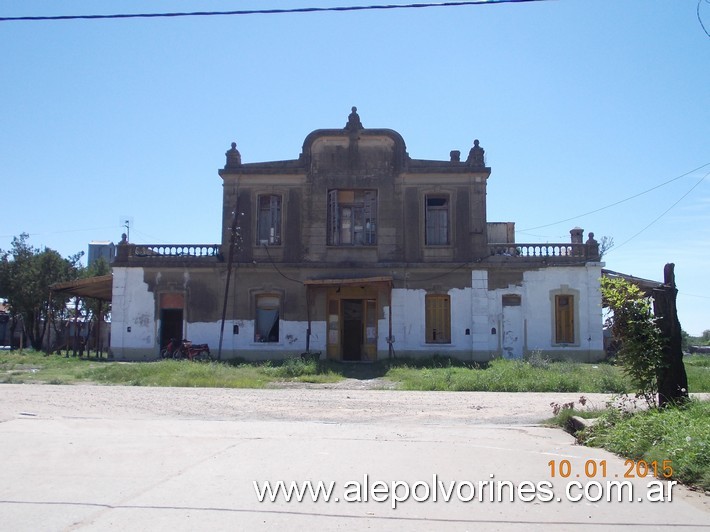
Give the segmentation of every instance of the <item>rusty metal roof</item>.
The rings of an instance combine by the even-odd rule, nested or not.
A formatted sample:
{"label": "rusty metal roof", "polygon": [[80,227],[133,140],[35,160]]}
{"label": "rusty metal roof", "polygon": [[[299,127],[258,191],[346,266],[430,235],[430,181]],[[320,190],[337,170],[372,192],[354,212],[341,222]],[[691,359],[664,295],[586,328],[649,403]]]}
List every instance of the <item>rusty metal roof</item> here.
{"label": "rusty metal roof", "polygon": [[53,284],[50,288],[53,293],[59,293],[81,297],[88,297],[106,301],[112,301],[112,274],[58,283]]}

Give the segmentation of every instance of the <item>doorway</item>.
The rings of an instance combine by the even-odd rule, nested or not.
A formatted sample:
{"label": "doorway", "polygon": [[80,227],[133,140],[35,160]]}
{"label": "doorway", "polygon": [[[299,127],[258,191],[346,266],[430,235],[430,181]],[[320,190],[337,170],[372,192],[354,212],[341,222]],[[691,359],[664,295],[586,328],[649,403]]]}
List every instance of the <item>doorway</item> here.
{"label": "doorway", "polygon": [[339,284],[329,287],[326,295],[327,357],[332,360],[369,362],[377,360],[378,320],[378,284],[358,283],[348,284]]}
{"label": "doorway", "polygon": [[348,361],[360,361],[362,357],[363,337],[363,300],[359,299],[341,299],[343,331],[342,338],[342,350],[343,360]]}
{"label": "doorway", "polygon": [[515,294],[503,295],[502,306],[503,310],[502,337],[502,345],[503,357],[507,359],[522,359],[524,347],[523,322],[523,316],[520,296]]}
{"label": "doorway", "polygon": [[161,349],[167,345],[172,338],[182,340],[183,328],[183,309],[161,309],[160,316],[161,321],[160,340],[160,345]]}

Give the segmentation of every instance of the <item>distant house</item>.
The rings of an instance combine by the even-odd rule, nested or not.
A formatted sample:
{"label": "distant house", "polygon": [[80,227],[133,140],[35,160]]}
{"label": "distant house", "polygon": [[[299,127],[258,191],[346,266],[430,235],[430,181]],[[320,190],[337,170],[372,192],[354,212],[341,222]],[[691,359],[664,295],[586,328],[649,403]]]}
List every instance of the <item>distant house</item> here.
{"label": "distant house", "polygon": [[88,246],[88,254],[87,263],[89,267],[101,258],[104,260],[107,265],[110,265],[113,261],[115,257],[115,243],[108,241],[91,241]]}
{"label": "distant house", "polygon": [[117,359],[152,359],[171,338],[187,338],[216,347],[222,335],[222,358],[277,359],[307,351],[318,351],[331,360],[372,361],[393,356],[427,356],[436,354],[481,361],[498,357],[521,358],[536,350],[551,356],[588,361],[603,358],[599,249],[591,234],[585,244],[582,229],[573,228],[569,242],[545,244],[515,243],[513,222],[489,223],[486,212],[487,182],[491,173],[478,140],[464,159],[454,150],[447,160],[411,159],[401,135],[394,130],[364,128],[354,107],[343,129],[319,129],[307,135],[297,159],[244,164],[235,143],[226,154],[226,165],[219,172],[223,182],[221,243],[217,244],[139,245],[121,241],[113,266],[111,350]]}

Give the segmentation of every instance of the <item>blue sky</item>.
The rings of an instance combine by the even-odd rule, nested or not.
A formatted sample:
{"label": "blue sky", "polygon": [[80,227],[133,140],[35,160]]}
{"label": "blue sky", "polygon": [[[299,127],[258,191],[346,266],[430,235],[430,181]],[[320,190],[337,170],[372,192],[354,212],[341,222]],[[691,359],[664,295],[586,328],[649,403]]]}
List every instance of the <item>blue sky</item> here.
{"label": "blue sky", "polygon": [[[478,137],[492,169],[488,190],[488,221],[515,221],[518,242],[566,242],[574,225],[614,239],[616,246],[605,258],[607,268],[660,281],[665,262],[676,262],[681,325],[693,335],[710,328],[710,41],[697,17],[697,0],[560,0],[475,6],[338,13],[50,22],[0,22],[0,168],[2,207],[0,248],[8,249],[13,236],[28,231],[32,245],[53,247],[65,256],[83,250],[91,240],[120,240],[122,219],[131,218],[131,241],[145,243],[216,243],[220,241],[221,181],[217,174],[230,143],[236,140],[244,162],[297,158],[306,135],[314,129],[344,127],[351,106],[357,105],[364,126],[391,128],[402,133],[412,158],[445,159],[454,148],[465,154]],[[241,9],[365,4],[361,0],[237,1],[25,1],[0,4],[0,16],[88,14]],[[586,216],[579,216],[636,195],[668,181],[672,182],[641,196]],[[710,3],[703,0],[699,12],[710,30]]]}

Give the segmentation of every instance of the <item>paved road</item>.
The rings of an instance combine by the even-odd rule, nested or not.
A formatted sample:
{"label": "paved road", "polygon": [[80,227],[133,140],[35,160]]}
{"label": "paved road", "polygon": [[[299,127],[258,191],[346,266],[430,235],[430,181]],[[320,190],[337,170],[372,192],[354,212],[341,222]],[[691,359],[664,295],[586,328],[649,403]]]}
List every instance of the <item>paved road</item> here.
{"label": "paved road", "polygon": [[[593,499],[607,481],[624,480],[624,461],[604,451],[577,446],[565,432],[531,424],[531,416],[547,417],[550,402],[574,399],[567,394],[460,394],[354,390],[209,390],[81,386],[0,385],[0,450],[4,459],[0,480],[0,528],[7,530],[353,530],[606,530],[612,527],[630,530],[710,530],[709,497],[674,486],[670,502],[649,502],[648,479],[633,479],[633,502],[568,501],[566,486],[571,481],[570,497],[581,497],[586,483]],[[258,501],[254,481],[262,488],[265,480],[335,482],[330,502]],[[421,500],[395,501],[392,492],[404,499],[405,481]],[[490,500],[490,481],[503,490],[503,500]],[[568,460],[571,476],[561,479],[559,472]],[[558,475],[552,478],[549,462],[555,462]],[[516,501],[509,502],[510,486]]]}

